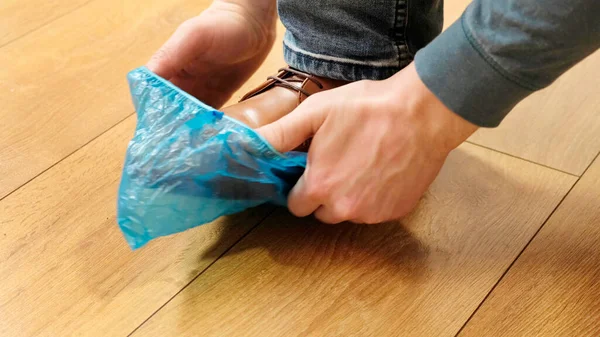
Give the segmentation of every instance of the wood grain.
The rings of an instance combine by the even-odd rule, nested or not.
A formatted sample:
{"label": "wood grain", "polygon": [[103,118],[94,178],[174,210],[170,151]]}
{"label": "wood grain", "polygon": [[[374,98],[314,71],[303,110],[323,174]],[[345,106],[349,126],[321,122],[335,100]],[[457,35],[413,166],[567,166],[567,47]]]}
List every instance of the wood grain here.
{"label": "wood grain", "polygon": [[600,160],[596,160],[594,164],[584,175],[547,223],[467,325],[459,336],[600,336]]}
{"label": "wood grain", "polygon": [[507,153],[577,175],[581,174],[600,150],[600,101],[598,90],[600,86],[600,52],[597,52],[570,70],[549,87],[532,95],[520,103],[507,117],[497,129],[483,129],[471,136],[470,141]]}
{"label": "wood grain", "polygon": [[116,195],[127,142],[133,132],[135,118],[131,117],[124,122],[0,202],[0,330],[0,336],[122,336],[128,334],[267,214],[268,209],[262,208],[220,220],[193,230],[152,242],[145,248],[132,253],[122,236],[115,219]]}
{"label": "wood grain", "polygon": [[125,78],[128,71],[145,63],[150,56],[167,38],[180,22],[200,12],[210,0],[183,0],[175,1],[153,0],[140,2],[132,1],[109,0],[105,1],[95,1],[0,49],[0,64],[7,65],[0,68],[0,168],[0,199],[58,161],[79,148],[132,113],[132,108]]}
{"label": "wood grain", "polygon": [[115,221],[116,195],[126,145],[133,132],[135,118],[131,117],[102,136],[0,202],[0,320],[0,336],[122,336],[128,334],[267,214],[268,208],[261,208],[220,220],[193,230],[152,242],[145,248],[132,253],[124,239]]}
{"label": "wood grain", "polygon": [[134,336],[453,336],[464,323],[574,182],[574,177],[532,164],[472,145],[464,145],[453,154],[418,209],[404,222],[370,226],[345,224],[334,226],[320,225],[308,219],[296,219],[281,211],[268,219],[233,248],[140,328]]}
{"label": "wood grain", "polygon": [[29,0],[25,1],[21,0],[3,0],[0,4],[0,47],[17,39],[28,33],[37,29],[89,2],[91,0]]}
{"label": "wood grain", "polygon": [[[130,251],[118,228],[115,218],[116,194],[126,147],[133,133],[135,117],[131,116],[10,195],[0,201],[0,324],[0,336],[124,336],[132,331],[265,216],[272,209],[260,208],[220,220],[193,230],[158,240],[135,252]],[[51,107],[25,119],[38,128],[22,136],[18,131],[26,128],[27,122],[15,120],[16,125],[0,124],[0,129],[10,131],[12,136],[0,135],[0,182],[15,185],[15,180],[22,181],[36,172],[65,156],[66,151],[76,149],[82,141],[109,127],[107,121],[131,114],[133,110],[125,80],[126,72],[149,56],[155,44],[159,46],[182,17],[203,3],[171,2],[171,9],[155,1],[139,5],[154,8],[137,19],[125,18],[125,13],[133,15],[136,8],[128,8],[115,17],[110,17],[115,11],[107,11],[96,23],[91,17],[99,8],[83,11],[91,25],[82,25],[79,33],[50,27],[51,32],[62,32],[73,39],[88,36],[90,45],[85,57],[81,39],[68,45],[75,49],[64,54],[79,65],[70,70],[57,65],[46,72],[41,69],[42,65],[28,59],[34,65],[39,66],[40,82],[55,88],[41,88],[41,84],[17,90],[31,90],[8,104],[21,119],[36,105],[39,110],[45,104]],[[282,50],[276,45],[264,64],[233,98],[238,97],[261,82],[283,64]],[[25,83],[30,73],[24,63],[12,72],[15,82]],[[133,39],[138,52],[128,47],[124,50],[135,55],[109,54]],[[47,101],[25,102],[37,91]],[[18,166],[29,173],[25,176],[11,175]],[[105,33],[111,37],[95,44],[91,42]],[[9,110],[0,110],[0,116],[6,120]],[[83,111],[77,111],[84,103],[92,105]],[[1,184],[0,196],[10,190]],[[283,32],[280,25],[277,38],[281,41]],[[24,105],[20,111],[16,100]],[[77,18],[64,18],[71,23]],[[76,135],[66,132],[77,129]],[[52,115],[39,117],[42,112]],[[113,86],[100,85],[102,81]],[[61,134],[51,133],[63,129]],[[96,62],[93,53],[98,53]],[[111,20],[104,25],[101,21]]]}

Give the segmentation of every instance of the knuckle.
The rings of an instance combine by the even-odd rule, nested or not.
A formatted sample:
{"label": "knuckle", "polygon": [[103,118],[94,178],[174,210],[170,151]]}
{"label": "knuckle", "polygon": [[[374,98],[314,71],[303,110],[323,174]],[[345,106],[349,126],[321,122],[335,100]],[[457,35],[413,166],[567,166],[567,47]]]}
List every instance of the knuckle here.
{"label": "knuckle", "polygon": [[367,216],[364,220],[363,222],[366,224],[377,224],[383,222],[382,218],[377,215],[373,215],[371,216]]}
{"label": "knuckle", "polygon": [[[261,128],[260,132],[265,139],[277,150],[281,152],[285,152],[286,143],[285,145],[286,138],[284,130],[282,126],[278,123],[272,123]],[[248,112],[244,112],[244,116],[248,116]],[[252,119],[251,117],[247,117],[248,119]]]}
{"label": "knuckle", "polygon": [[335,218],[339,220],[340,221],[348,221],[354,219],[354,212],[348,209],[343,207],[339,208],[336,207],[336,209],[334,213]]}
{"label": "knuckle", "polygon": [[287,143],[286,133],[283,127],[280,123],[275,123],[274,125],[273,123],[272,133],[273,137],[278,145],[279,143],[281,147],[285,147]]}
{"label": "knuckle", "polygon": [[364,212],[358,217],[363,224],[379,224],[388,220],[388,217],[392,211],[388,209],[382,209],[373,205],[368,207],[368,211]]}
{"label": "knuckle", "polygon": [[332,190],[332,182],[329,174],[320,172],[317,170],[309,170],[307,175],[306,186],[306,192],[309,197],[316,199],[321,199],[327,196]]}
{"label": "knuckle", "polygon": [[358,207],[356,205],[358,204],[353,200],[348,198],[344,198],[339,201],[335,203],[334,208],[336,217],[337,217],[344,221],[355,219],[359,217],[360,215]]}
{"label": "knuckle", "polygon": [[340,222],[335,216],[330,215],[326,216],[321,214],[317,215],[316,214],[317,219],[321,222],[327,224],[336,224]]}
{"label": "knuckle", "polygon": [[379,215],[375,214],[367,214],[359,217],[357,217],[357,222],[363,224],[369,225],[381,223],[381,221]]}
{"label": "knuckle", "polygon": [[324,191],[322,189],[319,185],[314,183],[309,180],[308,180],[306,184],[306,194],[308,198],[314,200],[318,200],[322,199],[325,195]]}

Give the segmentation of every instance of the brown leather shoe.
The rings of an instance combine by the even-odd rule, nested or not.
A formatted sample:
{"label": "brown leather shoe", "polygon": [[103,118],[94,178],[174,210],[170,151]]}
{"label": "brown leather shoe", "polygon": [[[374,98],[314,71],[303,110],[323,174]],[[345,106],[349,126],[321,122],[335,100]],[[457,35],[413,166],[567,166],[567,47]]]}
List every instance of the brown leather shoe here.
{"label": "brown leather shoe", "polygon": [[[225,114],[242,122],[252,128],[257,128],[275,121],[288,114],[310,95],[337,87],[349,82],[318,77],[292,68],[283,68],[278,70],[277,76],[269,76],[266,82],[244,95],[238,103],[221,109]],[[308,147],[308,142],[296,150],[302,151],[306,151]]]}

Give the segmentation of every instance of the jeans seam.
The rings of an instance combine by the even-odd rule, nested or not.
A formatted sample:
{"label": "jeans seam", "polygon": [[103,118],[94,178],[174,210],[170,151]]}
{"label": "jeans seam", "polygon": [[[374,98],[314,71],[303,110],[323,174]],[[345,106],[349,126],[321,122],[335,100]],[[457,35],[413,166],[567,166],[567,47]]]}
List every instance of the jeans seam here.
{"label": "jeans seam", "polygon": [[408,42],[408,38],[407,31],[409,23],[410,18],[409,11],[410,6],[409,2],[412,0],[404,0],[406,4],[405,6],[406,8],[405,18],[404,29],[404,42],[406,49],[406,51],[410,57],[410,58],[414,58],[415,55],[412,53],[409,47]]}
{"label": "jeans seam", "polygon": [[[405,67],[408,63],[407,60],[411,59],[406,39],[407,15],[408,8],[407,4],[407,0],[397,0],[396,3],[394,23],[393,32],[393,41],[398,53],[398,67],[401,68]],[[402,19],[402,23],[400,26],[400,19]]]}

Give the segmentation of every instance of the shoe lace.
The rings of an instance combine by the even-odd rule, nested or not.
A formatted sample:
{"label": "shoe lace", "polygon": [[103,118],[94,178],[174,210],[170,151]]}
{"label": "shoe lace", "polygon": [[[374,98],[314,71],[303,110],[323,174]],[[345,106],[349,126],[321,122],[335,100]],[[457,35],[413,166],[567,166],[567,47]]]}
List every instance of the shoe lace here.
{"label": "shoe lace", "polygon": [[292,68],[286,67],[278,70],[278,72],[284,72],[281,77],[277,76],[269,76],[268,79],[275,81],[275,85],[287,88],[296,91],[300,92],[308,97],[310,93],[301,87],[297,85],[292,82],[282,78],[289,74],[295,75],[303,81],[307,79],[314,83],[321,89],[323,88],[323,84],[312,75]]}

